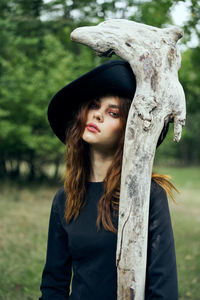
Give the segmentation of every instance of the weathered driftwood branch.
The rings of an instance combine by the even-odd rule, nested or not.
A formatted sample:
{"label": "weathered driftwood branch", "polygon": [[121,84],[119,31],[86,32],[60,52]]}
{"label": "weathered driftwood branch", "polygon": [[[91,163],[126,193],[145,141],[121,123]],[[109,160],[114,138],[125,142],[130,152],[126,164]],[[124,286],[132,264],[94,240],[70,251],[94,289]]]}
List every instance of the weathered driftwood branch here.
{"label": "weathered driftwood branch", "polygon": [[99,55],[105,55],[110,56],[114,53],[125,60],[129,62],[136,77],[137,87],[135,95],[129,113],[126,129],[123,161],[121,185],[119,215],[118,236],[117,252],[116,261],[118,269],[118,300],[122,300],[135,299],[140,300],[144,299],[146,264],[148,222],[150,187],[153,162],[157,141],[162,130],[164,123],[170,121],[174,121],[174,140],[178,142],[181,136],[182,127],[185,122],[185,99],[183,90],[178,79],[178,71],[181,60],[180,55],[176,47],[176,43],[182,36],[182,31],[178,28],[173,28],[161,29],[127,20],[119,19],[113,19],[103,22],[97,26],[83,27],[74,30],[71,35],[72,40],[89,46]]}

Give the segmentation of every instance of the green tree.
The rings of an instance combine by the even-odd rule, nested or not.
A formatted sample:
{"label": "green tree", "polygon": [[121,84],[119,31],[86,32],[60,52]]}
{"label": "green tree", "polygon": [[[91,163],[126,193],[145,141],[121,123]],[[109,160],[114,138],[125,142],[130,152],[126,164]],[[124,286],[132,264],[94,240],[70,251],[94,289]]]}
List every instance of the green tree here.
{"label": "green tree", "polygon": [[[13,174],[18,175],[22,164],[26,163],[29,170],[29,177],[42,176],[48,164],[54,164],[56,176],[59,163],[63,161],[63,146],[51,133],[46,116],[46,112],[49,101],[56,91],[75,78],[107,59],[97,57],[88,47],[74,43],[70,39],[70,33],[75,27],[96,24],[108,18],[125,18],[155,26],[163,27],[167,24],[172,24],[171,11],[179,1],[175,0],[143,1],[134,1],[126,0],[114,1],[108,0],[102,1],[86,0],[82,1],[74,0],[53,0],[49,1],[39,0],[0,0],[0,44],[0,135],[0,177],[11,169]],[[199,127],[200,113],[200,90],[199,86],[200,76],[198,71],[200,66],[200,47],[186,50],[183,54],[182,65],[180,72],[180,79],[185,91],[187,102],[187,121],[180,144],[176,145],[172,141],[172,130],[164,144],[159,148],[159,157],[168,157],[174,162],[182,161],[195,163],[200,161]],[[182,41],[186,46],[194,31],[199,38],[199,1],[191,0],[190,11],[190,18],[184,26],[185,32],[185,37]]]}

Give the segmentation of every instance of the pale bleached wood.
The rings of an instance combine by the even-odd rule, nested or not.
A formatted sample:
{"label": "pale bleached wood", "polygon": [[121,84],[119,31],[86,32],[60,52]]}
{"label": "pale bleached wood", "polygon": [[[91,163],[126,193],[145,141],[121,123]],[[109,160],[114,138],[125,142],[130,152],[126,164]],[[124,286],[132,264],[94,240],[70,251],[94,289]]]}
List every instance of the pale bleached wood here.
{"label": "pale bleached wood", "polygon": [[149,202],[152,167],[158,138],[165,122],[174,121],[174,140],[178,142],[181,136],[182,127],[185,122],[186,113],[184,92],[178,78],[178,71],[181,61],[180,54],[176,46],[177,41],[182,37],[182,31],[175,27],[162,29],[122,19],[112,19],[103,22],[96,26],[79,27],[71,33],[72,40],[89,46],[99,55],[110,56],[114,53],[125,60],[129,62],[136,77],[137,89],[130,109],[126,128],[122,170],[119,215],[118,236],[116,259],[118,271],[118,300],[144,300],[146,265],[148,224]]}

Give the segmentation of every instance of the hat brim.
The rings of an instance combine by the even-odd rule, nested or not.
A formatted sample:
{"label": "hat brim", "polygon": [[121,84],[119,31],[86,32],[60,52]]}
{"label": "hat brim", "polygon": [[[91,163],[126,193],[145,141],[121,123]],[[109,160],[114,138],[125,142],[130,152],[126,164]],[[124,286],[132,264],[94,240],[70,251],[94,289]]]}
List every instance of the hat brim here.
{"label": "hat brim", "polygon": [[[109,94],[121,96],[126,98],[133,99],[136,88],[136,80],[132,70],[128,62],[121,60],[111,60],[93,69],[65,86],[54,95],[48,106],[48,119],[51,127],[56,136],[65,144],[66,140],[66,130],[69,126],[83,103],[93,99],[98,96]],[[157,143],[157,148],[162,143],[168,131],[169,124],[165,125]]]}
{"label": "hat brim", "polygon": [[66,130],[82,104],[87,101],[104,94],[104,95],[109,93],[114,95],[123,96],[133,100],[136,86],[136,79],[128,62],[117,60],[112,60],[95,68],[67,85],[56,93],[52,99],[48,107],[48,120],[53,131],[60,140],[65,144],[66,134]]}

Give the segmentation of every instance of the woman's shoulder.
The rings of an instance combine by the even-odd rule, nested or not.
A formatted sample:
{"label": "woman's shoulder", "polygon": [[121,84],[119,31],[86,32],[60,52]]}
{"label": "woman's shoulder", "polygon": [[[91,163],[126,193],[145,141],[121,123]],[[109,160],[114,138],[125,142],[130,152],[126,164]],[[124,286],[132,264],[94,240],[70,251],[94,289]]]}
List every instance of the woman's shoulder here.
{"label": "woman's shoulder", "polygon": [[56,193],[53,199],[52,205],[52,209],[54,209],[56,211],[60,211],[60,209],[62,209],[65,205],[66,198],[66,194],[64,190],[64,186],[62,186]]}
{"label": "woman's shoulder", "polygon": [[163,205],[168,206],[168,198],[171,198],[175,203],[174,192],[179,192],[178,190],[173,184],[170,180],[172,178],[168,175],[155,173],[152,173],[151,188],[150,200],[150,204],[154,203],[155,202],[161,204],[163,203]]}
{"label": "woman's shoulder", "polygon": [[150,196],[153,197],[154,197],[161,193],[162,194],[166,194],[165,190],[164,189],[161,185],[162,184],[160,184],[154,179],[152,179],[151,182],[151,189]]}
{"label": "woman's shoulder", "polygon": [[150,201],[150,210],[157,210],[157,211],[163,208],[167,209],[168,211],[168,201],[167,194],[165,190],[162,186],[162,185],[157,182],[153,179],[152,178],[151,184]]}
{"label": "woman's shoulder", "polygon": [[152,179],[151,185],[150,202],[149,211],[149,215],[150,231],[158,227],[156,226],[167,226],[171,233],[171,219],[169,205],[168,200],[168,196],[173,199],[171,195],[173,191],[171,186],[173,186],[173,189],[178,190],[169,182],[162,182]]}

